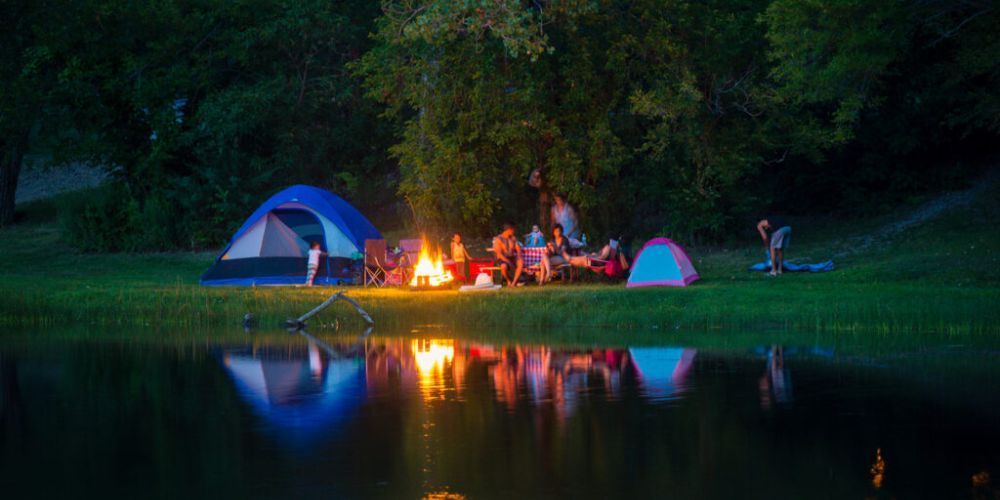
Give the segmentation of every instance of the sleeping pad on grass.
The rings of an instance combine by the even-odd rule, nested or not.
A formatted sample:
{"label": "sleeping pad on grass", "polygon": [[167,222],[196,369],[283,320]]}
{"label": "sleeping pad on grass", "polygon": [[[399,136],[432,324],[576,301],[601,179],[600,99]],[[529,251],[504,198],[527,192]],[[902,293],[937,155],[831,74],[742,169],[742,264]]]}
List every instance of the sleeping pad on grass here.
{"label": "sleeping pad on grass", "polygon": [[[828,260],[820,263],[794,263],[785,261],[782,264],[783,271],[794,272],[826,272],[834,270],[834,264],[832,260]],[[754,271],[767,272],[771,270],[770,256],[762,262],[752,265],[747,270]]]}

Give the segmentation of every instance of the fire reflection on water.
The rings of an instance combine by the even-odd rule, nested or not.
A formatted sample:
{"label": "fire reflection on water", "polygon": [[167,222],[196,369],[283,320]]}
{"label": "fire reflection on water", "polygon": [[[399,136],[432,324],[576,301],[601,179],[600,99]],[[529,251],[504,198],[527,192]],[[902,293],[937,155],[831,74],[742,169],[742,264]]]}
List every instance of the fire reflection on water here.
{"label": "fire reflection on water", "polygon": [[368,350],[367,378],[370,389],[387,389],[398,381],[404,386],[415,387],[426,402],[461,398],[467,377],[485,371],[496,401],[512,412],[520,404],[551,405],[561,419],[572,415],[579,399],[589,391],[599,389],[613,396],[620,392],[624,373],[630,361],[628,351],[623,349],[554,349],[546,346],[518,345],[500,347],[470,342],[457,342],[453,339],[424,338],[405,340],[389,340]]}
{"label": "fire reflection on water", "polygon": [[446,390],[445,371],[450,370],[455,371],[454,361],[455,355],[455,348],[454,341],[449,339],[413,339],[411,343],[411,351],[419,379],[420,388],[425,400],[444,399]]}

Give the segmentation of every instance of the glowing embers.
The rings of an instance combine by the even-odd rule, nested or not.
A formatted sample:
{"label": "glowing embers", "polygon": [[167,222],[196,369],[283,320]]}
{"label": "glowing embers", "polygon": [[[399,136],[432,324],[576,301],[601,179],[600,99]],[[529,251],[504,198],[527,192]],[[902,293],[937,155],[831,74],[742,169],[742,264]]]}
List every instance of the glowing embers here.
{"label": "glowing embers", "polygon": [[442,254],[438,251],[435,258],[431,257],[428,244],[425,240],[422,244],[417,263],[414,268],[413,277],[410,282],[410,286],[419,289],[433,289],[452,282],[454,278],[450,270],[444,269]]}

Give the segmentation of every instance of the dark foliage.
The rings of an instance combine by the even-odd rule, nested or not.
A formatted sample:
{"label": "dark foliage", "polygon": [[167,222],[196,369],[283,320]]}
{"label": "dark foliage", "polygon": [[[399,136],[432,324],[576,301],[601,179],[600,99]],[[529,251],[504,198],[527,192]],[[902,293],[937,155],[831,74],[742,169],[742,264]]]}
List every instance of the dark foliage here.
{"label": "dark foliage", "polygon": [[[1000,129],[1000,10],[989,0],[816,1],[550,0],[525,2],[408,0],[382,2],[173,1],[137,4],[110,0],[3,2],[4,18],[2,76],[9,82],[0,93],[0,158],[22,154],[27,130],[57,151],[56,159],[93,161],[108,167],[118,183],[100,196],[80,200],[63,217],[79,246],[96,250],[212,247],[221,244],[252,208],[277,188],[301,181],[339,192],[387,228],[403,223],[432,233],[455,229],[486,235],[501,221],[539,222],[553,193],[567,193],[590,235],[666,233],[681,240],[719,240],[762,212],[870,214],[932,191],[967,185],[989,161]],[[539,189],[528,185],[534,171],[542,174]]]}

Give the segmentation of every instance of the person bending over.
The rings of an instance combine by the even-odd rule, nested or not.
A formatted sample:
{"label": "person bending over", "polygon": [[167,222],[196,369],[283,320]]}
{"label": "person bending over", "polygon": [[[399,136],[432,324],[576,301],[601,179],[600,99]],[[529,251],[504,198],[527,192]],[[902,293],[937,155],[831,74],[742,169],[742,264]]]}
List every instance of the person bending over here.
{"label": "person bending over", "polygon": [[770,256],[771,266],[770,275],[775,276],[782,274],[784,258],[784,251],[790,242],[791,227],[781,218],[772,216],[760,220],[757,225],[757,229]]}
{"label": "person bending over", "polygon": [[[493,247],[496,259],[500,268],[502,276],[509,286],[516,286],[523,269],[523,263],[521,247],[516,238],[513,225],[508,223],[503,225],[503,231],[493,239]],[[510,273],[513,268],[513,278]]]}

